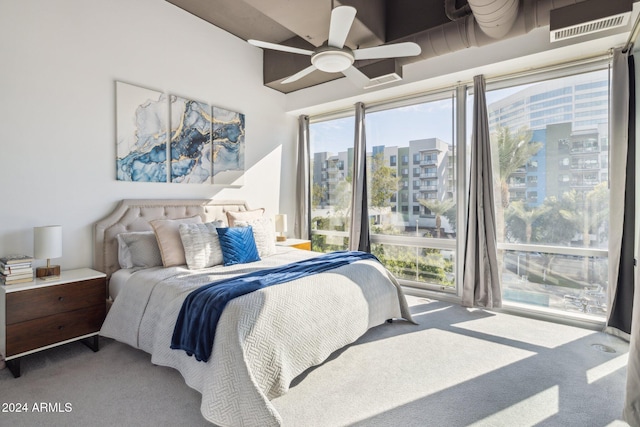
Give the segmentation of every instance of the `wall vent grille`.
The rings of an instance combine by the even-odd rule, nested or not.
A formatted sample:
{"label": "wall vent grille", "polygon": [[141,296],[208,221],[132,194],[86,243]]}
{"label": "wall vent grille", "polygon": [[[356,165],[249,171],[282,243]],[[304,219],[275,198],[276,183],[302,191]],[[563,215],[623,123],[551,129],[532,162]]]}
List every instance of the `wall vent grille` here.
{"label": "wall vent grille", "polygon": [[591,34],[610,29],[624,26],[628,24],[630,17],[630,12],[608,17],[564,28],[555,29],[550,32],[550,38],[551,42],[554,42],[580,36]]}
{"label": "wall vent grille", "polygon": [[370,82],[363,88],[366,89],[381,85],[386,84],[393,82],[403,80],[397,73],[391,73],[374,78],[370,79]]}

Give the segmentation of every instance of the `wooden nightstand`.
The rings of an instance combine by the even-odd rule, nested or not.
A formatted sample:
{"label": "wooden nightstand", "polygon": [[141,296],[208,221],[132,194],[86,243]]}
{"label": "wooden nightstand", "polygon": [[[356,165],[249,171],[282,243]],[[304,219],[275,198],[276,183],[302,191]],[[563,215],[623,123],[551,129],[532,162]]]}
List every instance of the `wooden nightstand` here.
{"label": "wooden nightstand", "polygon": [[276,242],[276,245],[279,246],[292,247],[305,250],[311,250],[311,241],[309,240],[289,238],[288,240]]}
{"label": "wooden nightstand", "polygon": [[62,271],[59,279],[51,281],[36,279],[31,282],[0,286],[0,354],[4,355],[7,366],[16,378],[20,376],[20,357],[80,339],[95,352],[99,350],[98,334],[106,315],[106,274],[86,268]]}

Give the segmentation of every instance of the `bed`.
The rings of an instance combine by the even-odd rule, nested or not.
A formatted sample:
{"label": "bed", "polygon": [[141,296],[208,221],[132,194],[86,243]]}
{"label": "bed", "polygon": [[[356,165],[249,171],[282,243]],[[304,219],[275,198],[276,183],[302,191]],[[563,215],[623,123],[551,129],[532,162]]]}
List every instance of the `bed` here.
{"label": "bed", "polygon": [[375,260],[366,259],[324,272],[257,290],[229,301],[220,315],[209,359],[205,362],[198,361],[184,351],[171,349],[171,339],[183,302],[191,292],[208,283],[260,270],[318,257],[318,253],[273,245],[272,251],[255,262],[190,269],[189,248],[185,248],[188,264],[168,266],[121,266],[122,235],[155,232],[158,239],[162,238],[154,227],[163,220],[179,220],[190,217],[204,224],[229,225],[229,217],[246,215],[253,212],[244,201],[224,200],[122,200],[113,212],[94,224],[94,268],[107,274],[112,303],[100,334],[150,353],[152,363],[177,369],[185,379],[186,384],[202,394],[201,412],[205,419],[220,426],[279,426],[283,421],[269,400],[286,393],[292,380],[310,367],[320,364],[335,351],[353,342],[369,329],[391,319],[412,320],[402,291],[393,276]]}

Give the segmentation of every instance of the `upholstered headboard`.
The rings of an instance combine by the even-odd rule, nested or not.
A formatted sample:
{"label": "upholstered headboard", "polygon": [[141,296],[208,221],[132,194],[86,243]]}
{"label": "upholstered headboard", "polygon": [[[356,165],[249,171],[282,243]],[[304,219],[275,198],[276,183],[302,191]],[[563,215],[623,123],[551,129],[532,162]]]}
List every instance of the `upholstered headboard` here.
{"label": "upholstered headboard", "polygon": [[119,269],[117,235],[122,232],[145,231],[153,230],[148,221],[156,219],[176,219],[200,215],[204,222],[222,220],[227,223],[226,211],[245,211],[249,209],[245,201],[237,200],[167,199],[126,199],[121,201],[113,211],[105,217],[94,224],[94,269],[106,273],[108,277]]}

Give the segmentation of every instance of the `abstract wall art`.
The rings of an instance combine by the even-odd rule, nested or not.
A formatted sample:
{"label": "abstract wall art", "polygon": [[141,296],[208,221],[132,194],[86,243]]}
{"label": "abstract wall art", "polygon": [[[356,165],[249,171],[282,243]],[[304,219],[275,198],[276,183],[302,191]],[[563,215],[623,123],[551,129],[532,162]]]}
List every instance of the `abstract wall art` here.
{"label": "abstract wall art", "polygon": [[211,106],[201,102],[190,100],[178,96],[170,95],[171,122],[170,141],[171,175],[171,181],[177,183],[210,183],[212,175],[212,152],[211,148],[212,122]]}
{"label": "abstract wall art", "polygon": [[124,181],[151,182],[167,182],[167,159],[166,150],[168,107],[167,96],[160,92],[121,82],[116,82],[116,100],[117,170],[117,180]]}
{"label": "abstract wall art", "polygon": [[242,185],[245,167],[245,118],[244,114],[231,111],[216,107],[213,107],[213,177],[215,184],[228,185]]}
{"label": "abstract wall art", "polygon": [[161,92],[117,81],[116,88],[117,179],[123,181],[189,183],[210,183],[226,186],[240,186],[244,184],[245,160],[245,118],[244,114],[213,106],[207,103],[175,95],[167,95]]}

